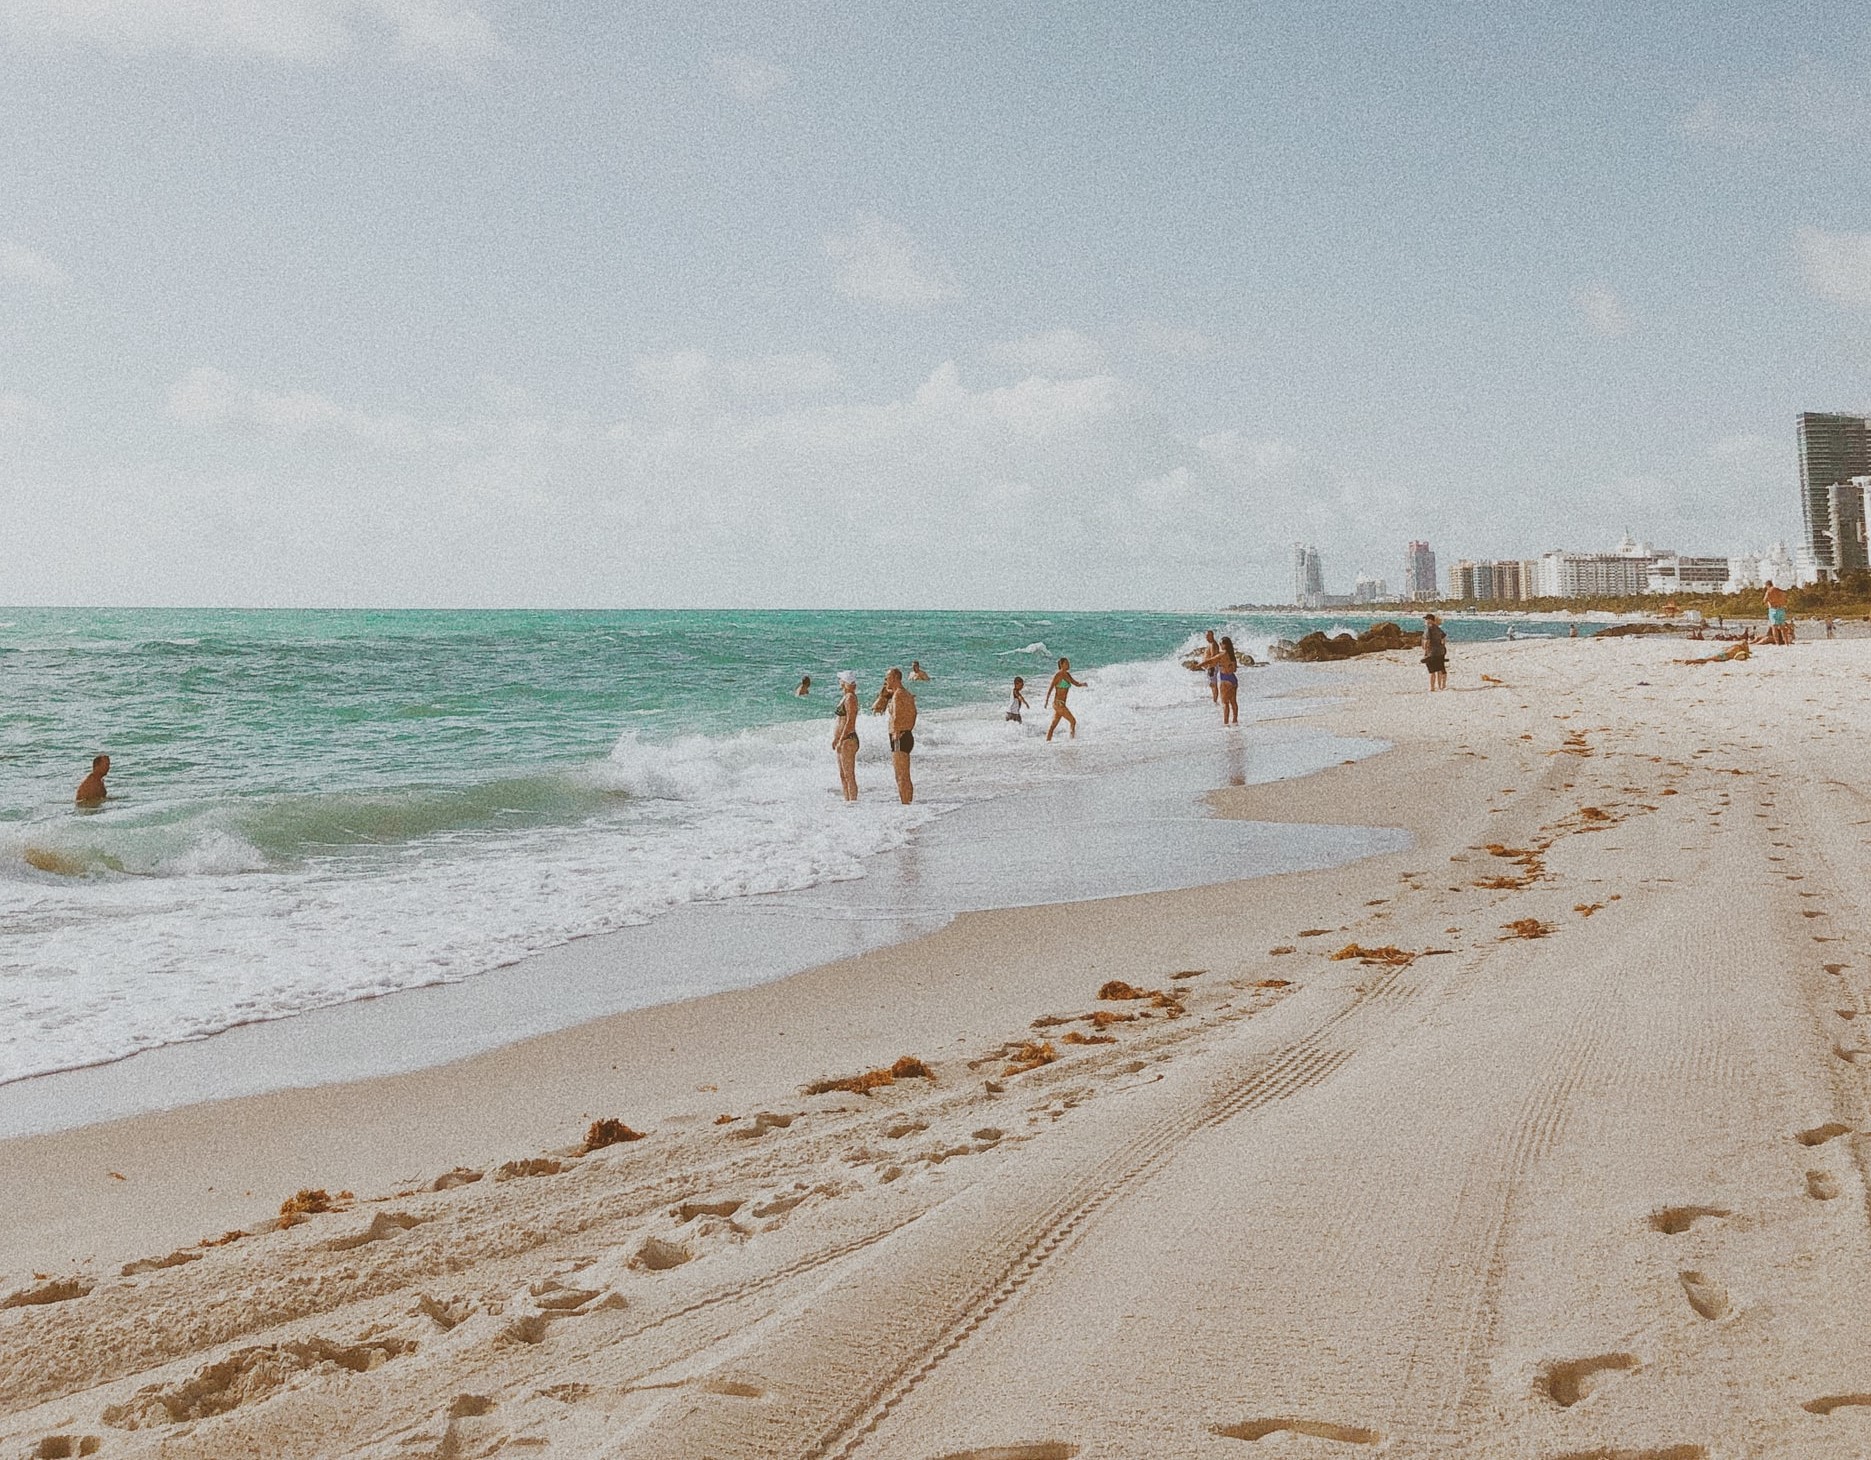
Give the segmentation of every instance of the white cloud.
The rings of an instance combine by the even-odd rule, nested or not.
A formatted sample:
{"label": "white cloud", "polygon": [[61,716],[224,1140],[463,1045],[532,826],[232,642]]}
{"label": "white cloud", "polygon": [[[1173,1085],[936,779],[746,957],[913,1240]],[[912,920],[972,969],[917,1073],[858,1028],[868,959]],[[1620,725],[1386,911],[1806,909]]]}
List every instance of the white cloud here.
{"label": "white cloud", "polygon": [[1138,322],[1133,329],[1136,346],[1145,353],[1176,358],[1195,358],[1206,354],[1213,348],[1214,342],[1200,330],[1188,327],[1171,325],[1158,320],[1147,318]]}
{"label": "white cloud", "polygon": [[831,358],[822,352],[801,352],[724,360],[721,368],[730,387],[741,394],[757,396],[806,396],[820,394],[838,383],[841,374]]}
{"label": "white cloud", "polygon": [[714,359],[702,350],[692,349],[636,358],[631,369],[642,396],[666,409],[723,412],[747,401],[818,396],[839,382],[840,373],[833,359],[817,351]]}
{"label": "white cloud", "polygon": [[244,385],[220,370],[199,366],[173,384],[168,393],[169,414],[178,421],[198,427],[233,427],[285,438],[316,436],[348,438],[371,445],[402,451],[418,449],[439,439],[405,415],[379,415],[343,406],[319,394],[301,391],[271,392]]}
{"label": "white cloud", "polygon": [[57,289],[67,282],[66,274],[55,262],[42,253],[12,241],[0,240],[0,276],[50,289]]}
{"label": "white cloud", "polygon": [[458,0],[0,0],[0,34],[26,41],[94,46],[117,52],[181,51],[209,57],[255,56],[317,64],[336,60],[355,49],[386,40],[416,60],[452,69],[466,69],[497,49],[496,35],[485,15]]}
{"label": "white cloud", "polygon": [[1098,341],[1074,329],[1060,328],[998,342],[989,348],[989,357],[999,363],[1012,365],[1040,375],[1065,376],[1089,374],[1105,369],[1107,355]]}
{"label": "white cloud", "polygon": [[1188,466],[1178,466],[1170,471],[1145,480],[1137,486],[1135,494],[1138,504],[1149,510],[1171,512],[1186,508],[1195,496]]}
{"label": "white cloud", "polygon": [[1235,430],[1229,429],[1202,435],[1195,443],[1197,450],[1233,480],[1242,483],[1267,483],[1291,479],[1298,464],[1298,450],[1294,443],[1282,437],[1251,437]]}
{"label": "white cloud", "polygon": [[872,213],[855,213],[850,233],[826,235],[823,246],[826,256],[840,265],[839,286],[850,297],[900,308],[924,309],[958,292],[946,268],[924,252],[901,226]]}
{"label": "white cloud", "polygon": [[51,412],[43,403],[31,397],[18,393],[0,392],[0,434],[24,434],[42,429],[51,423]]}
{"label": "white cloud", "polygon": [[710,64],[710,72],[716,83],[741,100],[752,103],[764,100],[789,84],[792,75],[786,68],[768,60],[744,54],[730,54],[713,57]]}
{"label": "white cloud", "polygon": [[1827,231],[1811,226],[1802,226],[1795,233],[1795,244],[1805,282],[1813,292],[1839,303],[1857,306],[1871,305],[1871,234]]}
{"label": "white cloud", "polygon": [[1810,61],[1796,71],[1699,101],[1679,122],[1679,131],[1695,139],[1733,146],[1816,138],[1845,139],[1866,137],[1867,130],[1860,79]]}
{"label": "white cloud", "polygon": [[1603,283],[1594,283],[1574,292],[1573,299],[1587,326],[1594,333],[1605,338],[1619,338],[1629,333],[1631,324],[1623,303],[1615,291]]}

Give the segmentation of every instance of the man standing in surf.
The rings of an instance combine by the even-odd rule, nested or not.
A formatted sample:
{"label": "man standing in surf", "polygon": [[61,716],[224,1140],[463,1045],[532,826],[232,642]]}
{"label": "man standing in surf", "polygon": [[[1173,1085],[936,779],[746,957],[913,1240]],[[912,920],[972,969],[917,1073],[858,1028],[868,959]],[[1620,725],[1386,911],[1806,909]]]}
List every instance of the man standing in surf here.
{"label": "man standing in surf", "polygon": [[887,700],[889,742],[900,801],[905,805],[912,804],[914,792],[911,776],[911,756],[914,746],[914,728],[917,717],[916,697],[907,689],[901,669],[892,667],[884,678],[883,695]]}
{"label": "man standing in surf", "polygon": [[1069,725],[1069,738],[1076,738],[1076,721],[1067,704],[1070,687],[1087,687],[1086,682],[1078,680],[1070,674],[1069,659],[1062,657],[1058,661],[1058,669],[1048,689],[1045,702],[1053,707],[1053,717],[1046,735],[1046,740],[1050,742],[1059,723],[1063,720]]}

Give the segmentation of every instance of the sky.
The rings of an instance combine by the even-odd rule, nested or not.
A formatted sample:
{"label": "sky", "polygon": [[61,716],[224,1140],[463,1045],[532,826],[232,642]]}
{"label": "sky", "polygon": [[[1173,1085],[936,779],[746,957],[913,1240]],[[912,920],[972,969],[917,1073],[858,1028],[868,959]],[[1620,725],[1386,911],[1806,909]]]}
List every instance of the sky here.
{"label": "sky", "polygon": [[1799,410],[1871,412],[1871,117],[1862,82],[1871,24],[1862,4],[1252,3],[990,5],[482,0],[0,0],[0,603],[161,605],[1190,608],[1288,597],[1292,542],[1316,543],[1334,592],[1362,571],[1400,584],[1405,542],[1426,537],[1444,561],[1606,548],[1625,533],[1683,552],[1734,553],[1798,535],[1794,419]]}

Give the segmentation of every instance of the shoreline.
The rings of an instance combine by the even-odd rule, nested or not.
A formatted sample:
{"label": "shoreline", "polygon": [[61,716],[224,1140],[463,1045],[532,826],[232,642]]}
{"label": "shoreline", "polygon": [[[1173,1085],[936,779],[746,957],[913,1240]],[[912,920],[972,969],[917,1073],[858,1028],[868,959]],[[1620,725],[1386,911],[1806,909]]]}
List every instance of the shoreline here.
{"label": "shoreline", "polygon": [[[767,984],[631,1013],[409,1076],[263,1095],[10,1143],[4,1293],[43,1295],[0,1315],[0,1443],[97,1434],[113,1454],[466,1455],[517,1443],[564,1455],[974,1454],[1227,1456],[1245,1439],[1380,1446],[1395,1456],[1859,1454],[1871,1238],[1864,1219],[1871,979],[1856,963],[1871,788],[1855,770],[1871,644],[1806,642],[1735,665],[1678,666],[1681,644],[1634,639],[1458,644],[1451,693],[1428,696],[1408,654],[1333,665],[1352,692],[1314,722],[1394,748],[1305,778],[1222,788],[1209,799],[1227,817],[1403,829],[1414,844],[1338,867],[1098,901],[964,914],[936,932]],[[280,1231],[256,1221],[299,1187],[339,1187],[358,1193]],[[928,1065],[866,1093],[803,1087],[913,1056]],[[588,1122],[619,1118],[647,1137],[580,1154]],[[235,1211],[253,1235],[195,1248]],[[198,1413],[188,1397],[220,1383],[240,1392]],[[299,1352],[341,1357],[267,1378]]]}
{"label": "shoreline", "polygon": [[[1362,855],[1357,838],[1216,825],[1202,798],[1222,779],[1289,779],[1382,747],[1304,727],[1313,696],[1330,692],[1329,683],[1296,683],[1251,706],[1258,712],[1232,753],[1218,741],[1163,760],[1098,769],[949,810],[916,832],[908,846],[871,857],[862,876],[816,883],[798,890],[679,905],[635,927],[576,938],[485,973],[233,1026],[203,1037],[0,1084],[0,1141],[209,1101],[407,1073],[454,1062],[609,1016],[759,984],[933,932],[965,912],[1059,904],[1265,876],[1281,867]],[[1190,823],[1172,840],[1166,832],[1174,823]]]}

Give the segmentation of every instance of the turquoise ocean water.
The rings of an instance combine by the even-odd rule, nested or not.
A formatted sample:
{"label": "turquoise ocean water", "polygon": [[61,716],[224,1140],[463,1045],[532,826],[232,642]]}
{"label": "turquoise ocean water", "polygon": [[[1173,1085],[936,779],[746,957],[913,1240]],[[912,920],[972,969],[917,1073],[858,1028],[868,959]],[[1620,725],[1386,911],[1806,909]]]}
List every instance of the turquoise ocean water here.
{"label": "turquoise ocean water", "polygon": [[[1171,752],[1178,736],[1216,733],[1203,685],[1175,662],[1205,627],[1231,628],[1252,652],[1317,620],[1120,613],[347,612],[0,609],[0,1081],[104,1060],[243,1023],[482,972],[574,937],[644,921],[674,906],[862,876],[866,858],[900,845],[933,815],[1083,769],[1002,715],[1012,675],[1025,674],[1036,705],[1059,653],[1093,686],[1073,696],[1087,739],[1141,758]],[[902,809],[890,795],[881,730],[865,721],[864,802],[843,806],[828,745],[835,671],[856,669],[867,705],[885,667],[917,658],[935,678],[919,689],[919,804]],[[75,814],[71,791],[98,750],[113,755],[112,800],[100,813]],[[1501,634],[1500,624],[1456,624],[1455,637]],[[810,698],[792,694],[802,673],[815,679]]]}

